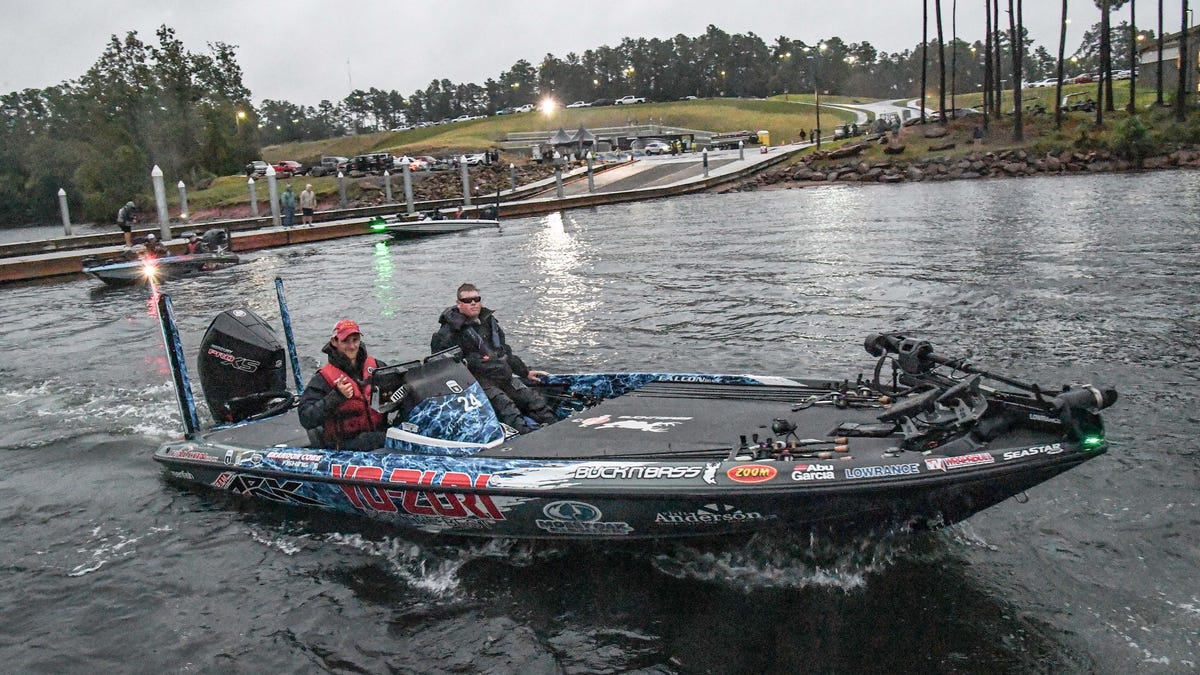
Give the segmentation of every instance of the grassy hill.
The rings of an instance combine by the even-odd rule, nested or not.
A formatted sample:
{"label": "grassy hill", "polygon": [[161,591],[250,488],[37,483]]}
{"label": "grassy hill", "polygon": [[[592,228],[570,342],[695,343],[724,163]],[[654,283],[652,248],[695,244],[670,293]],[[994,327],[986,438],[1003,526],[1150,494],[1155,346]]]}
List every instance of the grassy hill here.
{"label": "grassy hill", "polygon": [[[394,154],[426,154],[441,155],[483,151],[512,132],[546,131],[548,136],[560,127],[572,132],[581,126],[592,128],[654,122],[662,125],[712,131],[769,130],[773,144],[797,139],[801,129],[808,131],[817,125],[812,95],[790,95],[786,101],[782,96],[771,99],[712,99],[593,108],[558,109],[548,115],[539,111],[499,116],[400,132],[382,132],[315,141],[283,144],[263,148],[263,159],[274,162],[286,159],[313,161],[323,155],[351,156],[372,151],[388,151]],[[822,107],[822,123],[826,127],[855,120],[853,113]],[[823,103],[853,100],[846,97],[822,97]]]}

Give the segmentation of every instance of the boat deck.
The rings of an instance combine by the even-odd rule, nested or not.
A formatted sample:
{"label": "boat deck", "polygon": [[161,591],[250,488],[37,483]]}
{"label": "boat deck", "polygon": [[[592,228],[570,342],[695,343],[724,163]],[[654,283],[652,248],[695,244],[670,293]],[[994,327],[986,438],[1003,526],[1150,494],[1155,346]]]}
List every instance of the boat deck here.
{"label": "boat deck", "polygon": [[[791,440],[771,431],[773,420],[782,419],[797,425],[796,437],[824,441],[801,448],[807,452],[833,450],[835,438],[844,435],[837,430],[844,424],[874,424],[882,410],[880,406],[837,408],[829,399],[793,413],[792,407],[814,396],[821,396],[829,392],[791,386],[739,386],[719,383],[653,383],[617,398],[609,400],[551,426],[517,438],[481,454],[510,458],[605,459],[707,459],[724,458],[745,441]],[[901,442],[898,434],[882,438],[854,437],[853,444],[857,450],[876,449],[880,452]]]}

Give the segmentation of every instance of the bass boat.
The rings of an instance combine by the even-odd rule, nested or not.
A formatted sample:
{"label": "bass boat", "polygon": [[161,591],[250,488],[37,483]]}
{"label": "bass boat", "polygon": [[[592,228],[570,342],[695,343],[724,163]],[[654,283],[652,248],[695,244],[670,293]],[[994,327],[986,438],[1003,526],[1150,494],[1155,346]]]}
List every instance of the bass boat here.
{"label": "bass boat", "polygon": [[143,258],[88,259],[84,261],[82,271],[112,286],[122,286],[180,278],[204,271],[210,271],[239,263],[239,257],[235,254],[225,252]]}
{"label": "bass boat", "polygon": [[656,372],[557,374],[531,384],[555,408],[560,421],[519,436],[498,421],[480,385],[453,350],[378,370],[372,377],[375,407],[393,418],[383,448],[370,452],[332,449],[301,427],[287,383],[286,360],[290,360],[297,392],[302,386],[281,280],[275,279],[288,355],[272,327],[246,308],[221,313],[203,337],[198,363],[202,387],[216,426],[201,429],[169,296],[159,296],[159,313],[184,424],[184,437],[164,443],[154,454],[169,478],[273,502],[353,514],[427,532],[496,537],[611,539],[730,535],[774,528],[856,533],[895,527],[920,529],[958,522],[1107,452],[1101,410],[1116,402],[1116,391],[1081,384],[1048,389],[977,368],[964,360],[940,356],[929,342],[899,334],[869,335],[864,347],[876,359],[869,375],[835,378]]}
{"label": "bass boat", "polygon": [[[211,228],[199,236],[204,248],[202,253],[160,256],[139,256],[127,248],[120,256],[109,258],[85,258],[82,262],[82,271],[112,286],[125,286],[140,283],[151,283],[188,276],[200,272],[218,269],[239,263],[239,257],[231,252],[231,238],[228,229]],[[198,236],[192,232],[185,232],[180,235],[185,239]]]}

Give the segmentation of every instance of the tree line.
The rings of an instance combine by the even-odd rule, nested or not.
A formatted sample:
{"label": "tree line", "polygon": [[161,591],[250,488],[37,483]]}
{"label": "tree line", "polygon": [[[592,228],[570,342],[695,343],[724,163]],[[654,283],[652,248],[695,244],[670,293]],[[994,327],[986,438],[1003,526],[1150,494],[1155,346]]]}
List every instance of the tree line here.
{"label": "tree line", "polygon": [[[58,188],[66,189],[73,213],[98,222],[108,222],[127,199],[146,193],[149,169],[157,164],[171,183],[178,179],[199,187],[214,176],[238,172],[247,161],[258,158],[263,145],[409,126],[464,115],[485,115],[550,96],[562,103],[637,95],[664,102],[689,97],[756,97],[817,91],[874,98],[917,98],[924,92],[937,92],[944,110],[946,94],[985,91],[994,115],[1000,112],[998,93],[1019,71],[1025,81],[1052,77],[1070,63],[1067,75],[1111,66],[1111,54],[1132,53],[1139,35],[1150,40],[1162,32],[1132,30],[1127,21],[1111,28],[1108,14],[1128,0],[1093,0],[1102,8],[1102,21],[1087,32],[1072,56],[1065,59],[1061,42],[1057,58],[1043,47],[1033,45],[1020,22],[1020,0],[1006,0],[1010,26],[1001,26],[1000,0],[990,0],[987,25],[970,27],[986,37],[970,43],[958,37],[952,14],[958,0],[935,0],[936,35],[929,36],[928,0],[922,0],[926,31],[914,48],[892,53],[833,37],[811,44],[781,36],[769,44],[753,33],[731,35],[710,24],[701,36],[664,39],[625,38],[616,47],[604,46],[560,58],[547,53],[536,66],[523,59],[481,85],[440,79],[406,96],[382,89],[354,90],[342,101],[306,106],[275,99],[253,106],[233,46],[218,41],[199,53],[188,51],[167,25],[156,30],[157,44],[143,42],[134,31],[111,39],[96,63],[81,78],[43,89],[29,89],[0,96],[0,224],[11,225],[55,220]],[[951,31],[943,31],[943,4],[951,4]],[[930,66],[937,63],[937,82],[929,82]]]}
{"label": "tree line", "polygon": [[[914,48],[893,53],[881,52],[868,42],[848,43],[836,36],[811,44],[781,36],[769,44],[753,33],[731,35],[711,24],[700,37],[677,36],[669,39],[624,38],[617,47],[604,46],[561,57],[547,53],[536,66],[523,59],[481,85],[437,79],[406,97],[395,90],[357,89],[340,102],[322,101],[319,106],[304,106],[280,100],[266,100],[257,110],[262,137],[267,144],[306,140],[430,123],[465,115],[493,115],[498,111],[550,97],[562,104],[578,100],[592,101],[634,94],[655,101],[672,101],[688,97],[763,97],[788,93],[831,93],[876,98],[916,98],[924,91],[968,93],[983,92],[989,53],[1010,53],[1011,35],[1007,28],[987,29],[988,39],[969,42],[951,34],[919,42]],[[1023,27],[1018,32],[1024,82],[1054,77],[1059,61],[1045,46],[1034,46]],[[1088,30],[1068,61],[1073,74],[1097,71],[1101,65],[1100,24]],[[948,68],[945,86],[921,84],[932,52],[943,54]],[[1124,21],[1111,29],[1113,49],[1127,51],[1137,38]],[[1007,75],[995,79],[1011,86],[1012,78]],[[1144,40],[1154,32],[1142,31]]]}

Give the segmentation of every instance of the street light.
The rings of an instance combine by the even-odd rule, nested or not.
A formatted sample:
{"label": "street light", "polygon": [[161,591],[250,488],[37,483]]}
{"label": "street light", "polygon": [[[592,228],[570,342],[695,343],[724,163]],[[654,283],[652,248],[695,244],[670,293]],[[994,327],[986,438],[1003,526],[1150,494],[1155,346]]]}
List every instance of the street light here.
{"label": "street light", "polygon": [[245,111],[237,110],[235,117],[235,130],[240,134],[240,124],[246,117]]}
{"label": "street light", "polygon": [[[784,79],[785,83],[785,102],[790,101],[789,92],[788,79],[785,75]],[[789,61],[792,55],[790,51],[780,55],[779,57],[785,64]],[[784,66],[786,69],[786,65]]]}
{"label": "street light", "polygon": [[816,148],[819,150],[821,146],[821,121],[820,100],[819,95],[820,91],[819,86],[819,70],[820,56],[819,52],[824,52],[827,48],[824,42],[820,42],[818,45],[811,48],[814,53],[812,57],[814,64],[814,92],[816,111]]}

